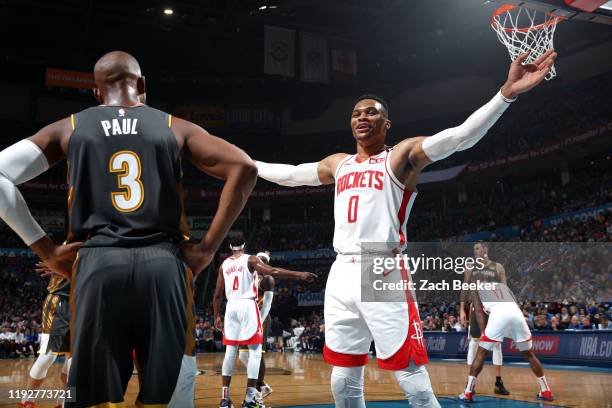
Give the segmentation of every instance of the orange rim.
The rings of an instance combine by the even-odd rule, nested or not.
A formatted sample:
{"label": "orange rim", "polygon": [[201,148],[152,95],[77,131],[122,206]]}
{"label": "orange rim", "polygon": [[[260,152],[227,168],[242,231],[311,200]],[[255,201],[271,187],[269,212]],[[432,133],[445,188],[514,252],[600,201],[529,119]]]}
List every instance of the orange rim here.
{"label": "orange rim", "polygon": [[491,26],[498,26],[504,31],[509,33],[517,31],[520,32],[525,32],[542,29],[546,26],[550,26],[555,25],[564,20],[564,18],[560,16],[557,16],[551,13],[546,13],[550,18],[543,23],[530,27],[516,28],[512,28],[502,27],[496,18],[504,13],[516,8],[516,6],[509,4],[505,4],[493,12],[491,19]]}

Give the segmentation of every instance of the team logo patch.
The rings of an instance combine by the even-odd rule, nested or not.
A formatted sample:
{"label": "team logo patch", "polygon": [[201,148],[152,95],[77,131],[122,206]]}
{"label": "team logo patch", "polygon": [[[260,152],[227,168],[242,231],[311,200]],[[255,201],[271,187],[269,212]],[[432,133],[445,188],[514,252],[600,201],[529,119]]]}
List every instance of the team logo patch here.
{"label": "team logo patch", "polygon": [[125,117],[126,113],[124,109],[119,109],[118,112],[119,117]]}
{"label": "team logo patch", "polygon": [[383,158],[370,158],[369,160],[369,164],[375,164],[380,163],[385,161],[385,160],[384,156]]}
{"label": "team logo patch", "polygon": [[411,339],[416,340],[418,345],[422,348],[424,346],[423,339],[423,334],[420,322],[415,321],[414,320],[412,324],[415,331],[415,333],[411,335]]}

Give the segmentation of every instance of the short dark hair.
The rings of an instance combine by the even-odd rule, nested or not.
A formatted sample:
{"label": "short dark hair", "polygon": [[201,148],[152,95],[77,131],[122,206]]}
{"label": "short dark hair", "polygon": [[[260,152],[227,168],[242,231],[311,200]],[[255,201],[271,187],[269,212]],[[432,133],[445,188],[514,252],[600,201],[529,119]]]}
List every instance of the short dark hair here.
{"label": "short dark hair", "polygon": [[373,94],[366,94],[362,95],[357,99],[355,103],[357,103],[365,99],[371,99],[379,102],[383,106],[388,116],[389,110],[389,106],[386,100],[383,99],[383,98]]}
{"label": "short dark hair", "polygon": [[245,244],[245,241],[243,237],[239,235],[231,237],[230,237],[229,241],[229,245],[233,247],[237,247],[241,246]]}

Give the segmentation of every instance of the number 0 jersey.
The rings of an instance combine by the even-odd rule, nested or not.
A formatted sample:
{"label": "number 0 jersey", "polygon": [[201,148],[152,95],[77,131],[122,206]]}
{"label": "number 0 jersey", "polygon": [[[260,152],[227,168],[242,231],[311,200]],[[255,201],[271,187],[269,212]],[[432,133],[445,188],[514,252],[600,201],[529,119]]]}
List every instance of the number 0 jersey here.
{"label": "number 0 jersey", "polygon": [[356,155],[347,156],[338,166],[335,176],[335,201],[334,208],[335,228],[333,245],[337,253],[347,255],[358,255],[364,253],[373,252],[372,247],[368,248],[367,243],[397,243],[394,248],[401,251],[405,249],[406,237],[406,224],[417,192],[408,190],[393,174],[390,167],[390,157],[393,149],[389,148],[361,162]]}
{"label": "number 0 jersey", "polygon": [[251,272],[248,267],[249,254],[243,254],[239,256],[231,256],[222,263],[222,272],[224,277],[226,297],[228,301],[232,299],[256,299],[258,294],[257,284],[258,278],[256,271]]}
{"label": "number 0 jersey", "polygon": [[69,188],[68,202],[69,210],[69,241],[86,240],[85,246],[131,246],[148,245],[164,241],[181,241],[188,232],[183,211],[181,178],[182,174],[178,144],[170,128],[172,117],[168,114],[144,105],[131,107],[111,106],[92,107],[70,117],[73,131],[69,140],[68,153]]}

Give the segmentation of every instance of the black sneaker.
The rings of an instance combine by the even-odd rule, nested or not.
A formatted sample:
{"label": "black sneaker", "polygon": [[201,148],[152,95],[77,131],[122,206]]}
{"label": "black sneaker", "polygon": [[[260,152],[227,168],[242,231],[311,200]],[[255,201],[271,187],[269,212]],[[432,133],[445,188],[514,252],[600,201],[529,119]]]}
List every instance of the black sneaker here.
{"label": "black sneaker", "polygon": [[219,406],[221,408],[234,408],[234,406],[231,400],[229,399],[221,399]]}
{"label": "black sneaker", "polygon": [[502,380],[501,379],[497,381],[496,380],[495,386],[494,393],[500,395],[510,395],[510,393],[505,387]]}

